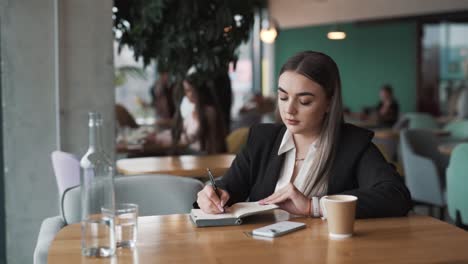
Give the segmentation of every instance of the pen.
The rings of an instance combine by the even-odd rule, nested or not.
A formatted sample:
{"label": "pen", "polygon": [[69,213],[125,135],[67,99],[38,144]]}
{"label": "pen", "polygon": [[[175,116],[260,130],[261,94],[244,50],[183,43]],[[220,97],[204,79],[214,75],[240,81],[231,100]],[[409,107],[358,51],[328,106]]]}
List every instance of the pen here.
{"label": "pen", "polygon": [[[217,187],[213,176],[209,168],[207,168],[207,172],[210,179],[210,181],[215,193],[221,201],[221,198],[218,192],[218,188]],[[224,207],[223,209],[223,214],[224,212]]]}

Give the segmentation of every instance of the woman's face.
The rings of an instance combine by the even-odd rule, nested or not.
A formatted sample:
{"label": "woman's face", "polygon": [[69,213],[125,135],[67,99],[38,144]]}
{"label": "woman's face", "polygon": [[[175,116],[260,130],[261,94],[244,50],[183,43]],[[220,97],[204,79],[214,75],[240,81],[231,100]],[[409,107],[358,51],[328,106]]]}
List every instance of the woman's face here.
{"label": "woman's face", "polygon": [[194,89],[190,83],[186,81],[184,81],[183,84],[185,95],[187,98],[191,103],[195,103],[196,101],[196,97],[194,91]]}
{"label": "woman's face", "polygon": [[294,134],[300,134],[313,136],[320,132],[321,128],[326,112],[328,112],[330,103],[326,96],[324,90],[319,84],[300,74],[290,71],[286,71],[280,75],[278,82],[278,104],[280,113],[282,120],[290,132]]}
{"label": "woman's face", "polygon": [[382,101],[386,101],[391,99],[391,95],[387,90],[383,89],[381,89],[379,95],[379,96]]}

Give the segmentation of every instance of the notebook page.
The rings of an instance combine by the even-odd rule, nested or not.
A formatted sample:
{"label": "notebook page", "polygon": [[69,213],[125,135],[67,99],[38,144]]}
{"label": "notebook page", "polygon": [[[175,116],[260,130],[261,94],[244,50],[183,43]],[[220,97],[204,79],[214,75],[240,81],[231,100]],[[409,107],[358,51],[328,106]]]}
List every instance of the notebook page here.
{"label": "notebook page", "polygon": [[237,203],[231,206],[228,210],[234,214],[234,216],[238,218],[254,214],[265,211],[268,211],[274,209],[279,208],[277,205],[273,204],[265,205],[261,205],[257,203],[259,202],[244,202],[240,203]]}
{"label": "notebook page", "polygon": [[200,209],[193,209],[192,208],[191,213],[196,219],[206,219],[210,220],[221,219],[238,218],[233,214],[231,213],[215,214],[209,214],[204,212]]}

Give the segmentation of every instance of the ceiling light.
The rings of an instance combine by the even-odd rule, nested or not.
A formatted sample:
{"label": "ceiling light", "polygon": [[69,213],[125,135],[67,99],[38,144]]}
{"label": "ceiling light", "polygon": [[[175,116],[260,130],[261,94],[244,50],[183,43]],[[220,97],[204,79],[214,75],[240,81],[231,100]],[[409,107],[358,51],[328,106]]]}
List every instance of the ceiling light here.
{"label": "ceiling light", "polygon": [[264,42],[270,44],[274,42],[278,34],[277,33],[276,29],[272,28],[268,28],[270,29],[261,29],[260,34],[260,39]]}
{"label": "ceiling light", "polygon": [[262,22],[262,26],[260,32],[260,39],[264,42],[269,44],[273,43],[278,35],[279,29],[278,23],[277,23],[275,19],[274,19],[270,17]]}
{"label": "ceiling light", "polygon": [[338,30],[332,30],[327,33],[327,35],[328,39],[333,40],[342,40],[346,38],[346,33],[344,31]]}

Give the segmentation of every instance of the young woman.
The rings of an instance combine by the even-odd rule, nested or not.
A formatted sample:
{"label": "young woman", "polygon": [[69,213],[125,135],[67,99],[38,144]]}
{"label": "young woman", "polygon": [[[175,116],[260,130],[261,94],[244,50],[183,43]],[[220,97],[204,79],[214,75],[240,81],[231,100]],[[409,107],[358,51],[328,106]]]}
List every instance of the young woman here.
{"label": "young woman", "polygon": [[183,120],[183,131],[181,137],[181,142],[190,142],[190,146],[195,149],[209,154],[225,152],[226,148],[225,138],[227,134],[227,131],[221,110],[215,99],[213,88],[207,85],[206,82],[201,83],[197,81],[196,77],[193,76],[186,79],[183,84],[185,95],[190,102],[194,105],[194,110],[188,117]]}
{"label": "young woman", "polygon": [[399,114],[399,104],[395,99],[393,95],[393,88],[389,85],[384,85],[380,90],[379,96],[380,100],[376,108],[377,120],[380,126],[391,127],[397,122]]}
{"label": "young woman", "polygon": [[174,116],[176,110],[173,97],[173,91],[174,87],[170,83],[169,72],[159,72],[159,78],[150,89],[150,94],[152,99],[152,103],[151,103],[155,110],[155,114],[157,118],[156,124],[161,127],[169,127],[173,124],[173,120]]}
{"label": "young woman", "polygon": [[[221,153],[226,151],[226,147],[225,138],[227,134],[223,117],[215,100],[212,89],[203,82],[198,81],[195,76],[189,76],[183,83],[184,91],[185,95],[189,102],[193,104],[193,109],[181,122],[182,128],[180,138],[177,144],[180,146],[185,146],[194,151],[208,154]],[[153,136],[156,143],[165,147],[170,147],[173,143],[173,134],[169,131],[164,132]]]}
{"label": "young woman", "polygon": [[228,171],[218,183],[220,198],[214,193],[212,186],[207,186],[198,193],[197,204],[204,212],[216,214],[222,212],[224,206],[248,200],[268,204],[274,203],[290,213],[298,215],[320,216],[317,200],[322,196],[330,194],[350,194],[358,197],[357,214],[358,218],[375,217],[398,216],[406,215],[411,206],[410,194],[393,166],[388,163],[371,141],[373,132],[343,122],[340,75],[336,63],[328,56],[319,52],[306,51],[291,57],[282,67],[278,82],[278,108],[283,124],[260,124],[251,128],[246,146],[237,157]]}

